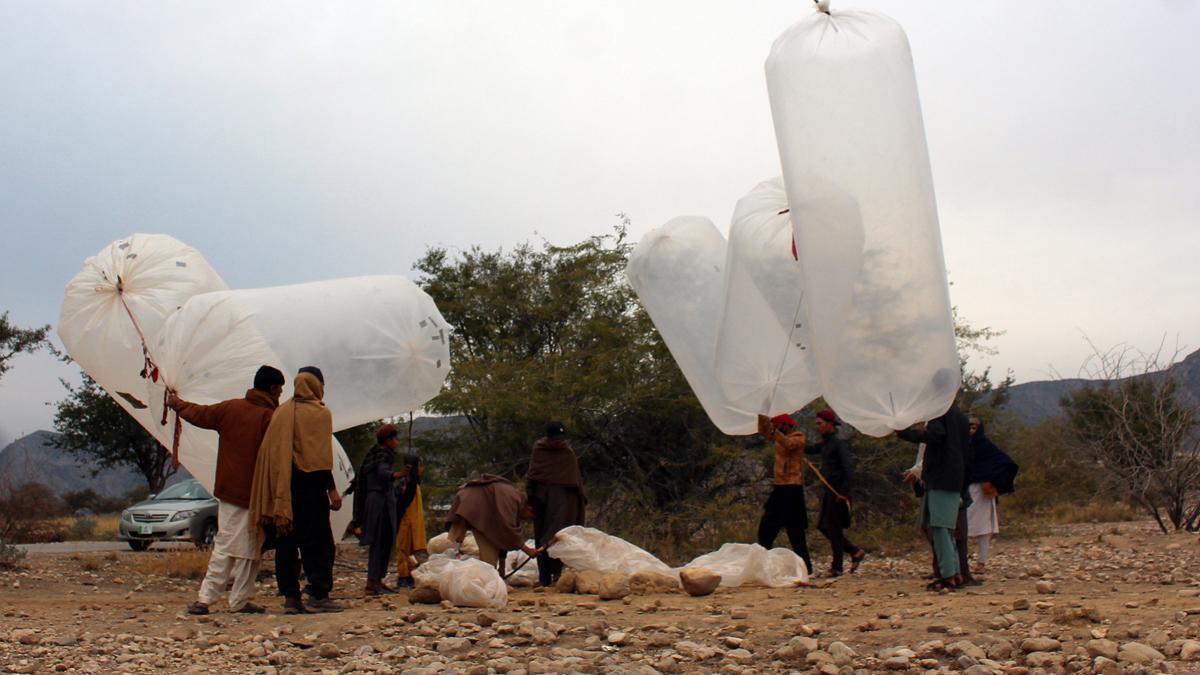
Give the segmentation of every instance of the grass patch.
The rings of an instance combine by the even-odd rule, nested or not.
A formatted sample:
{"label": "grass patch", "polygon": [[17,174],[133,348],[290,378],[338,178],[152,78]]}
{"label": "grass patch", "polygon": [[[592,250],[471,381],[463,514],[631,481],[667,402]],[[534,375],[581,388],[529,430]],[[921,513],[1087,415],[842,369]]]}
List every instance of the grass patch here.
{"label": "grass patch", "polygon": [[108,514],[81,516],[70,516],[53,519],[47,522],[50,528],[62,533],[62,541],[116,541],[119,531],[120,514]]}
{"label": "grass patch", "polygon": [[134,566],[134,570],[142,574],[160,576],[175,579],[198,580],[203,578],[207,569],[210,551],[192,549],[177,551],[155,551],[139,555],[139,562]]}

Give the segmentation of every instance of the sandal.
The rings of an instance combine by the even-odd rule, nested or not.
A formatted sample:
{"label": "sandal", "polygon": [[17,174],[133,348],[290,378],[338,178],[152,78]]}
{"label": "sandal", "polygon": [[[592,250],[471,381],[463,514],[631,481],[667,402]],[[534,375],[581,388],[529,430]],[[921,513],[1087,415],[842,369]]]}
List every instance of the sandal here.
{"label": "sandal", "polygon": [[859,549],[858,552],[851,556],[851,562],[849,570],[852,573],[856,572],[866,555],[865,550]]}
{"label": "sandal", "polygon": [[956,575],[948,578],[937,578],[930,582],[926,586],[926,590],[933,592],[953,591],[962,586],[962,580],[960,575]]}

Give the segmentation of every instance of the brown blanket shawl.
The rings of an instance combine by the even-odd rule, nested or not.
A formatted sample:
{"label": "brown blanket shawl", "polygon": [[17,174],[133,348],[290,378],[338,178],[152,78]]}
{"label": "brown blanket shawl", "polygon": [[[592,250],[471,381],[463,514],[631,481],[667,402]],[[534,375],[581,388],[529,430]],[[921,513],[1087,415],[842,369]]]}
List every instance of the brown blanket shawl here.
{"label": "brown blanket shawl", "polygon": [[454,496],[447,524],[462,521],[471,529],[482,534],[498,546],[506,550],[519,550],[524,544],[520,515],[527,502],[527,495],[510,481],[500,476],[484,474],[459,487]]}
{"label": "brown blanket shawl", "polygon": [[582,489],[581,475],[576,454],[566,440],[552,440],[546,436],[535,442],[532,448],[529,468],[526,477],[528,481],[549,485],[568,486]]}
{"label": "brown blanket shawl", "polygon": [[291,474],[293,465],[301,471],[312,472],[333,469],[332,430],[332,415],[323,402],[323,386],[313,374],[301,373],[295,378],[295,396],[277,408],[266,431],[257,459],[250,501],[251,521],[259,530],[260,544],[264,536],[260,525],[272,522],[278,529],[287,530],[293,519],[291,496]]}

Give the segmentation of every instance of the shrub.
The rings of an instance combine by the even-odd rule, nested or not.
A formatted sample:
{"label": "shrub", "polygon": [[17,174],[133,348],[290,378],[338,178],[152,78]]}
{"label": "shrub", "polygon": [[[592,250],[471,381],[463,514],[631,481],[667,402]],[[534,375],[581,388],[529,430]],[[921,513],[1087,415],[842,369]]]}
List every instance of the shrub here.
{"label": "shrub", "polygon": [[88,516],[82,516],[74,519],[67,532],[67,538],[73,541],[90,539],[96,529],[97,523],[95,518]]}
{"label": "shrub", "polygon": [[20,561],[26,556],[25,551],[17,547],[0,537],[0,569],[12,569],[18,566]]}

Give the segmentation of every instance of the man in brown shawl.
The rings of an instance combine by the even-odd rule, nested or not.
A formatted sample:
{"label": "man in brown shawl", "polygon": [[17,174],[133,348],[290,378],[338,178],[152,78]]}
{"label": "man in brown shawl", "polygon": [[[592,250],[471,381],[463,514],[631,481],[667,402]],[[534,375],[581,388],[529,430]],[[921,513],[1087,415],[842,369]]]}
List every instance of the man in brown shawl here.
{"label": "man in brown shawl", "polygon": [[[341,508],[341,497],[336,490],[333,477],[332,415],[323,402],[324,378],[318,367],[301,368],[295,379],[295,396],[278,407],[267,429],[257,460],[251,497],[251,518],[258,525],[260,541],[271,531],[276,537],[276,578],[280,594],[285,597],[284,610],[289,614],[341,611],[342,607],[328,597],[334,583],[332,573],[334,545],[329,512]],[[301,560],[311,597],[307,606],[301,602],[299,579]]]}
{"label": "man in brown shawl", "polygon": [[484,474],[459,487],[454,496],[447,522],[450,539],[458,544],[462,542],[468,529],[474,533],[481,560],[495,566],[499,564],[501,553],[510,550],[521,550],[531,557],[537,556],[540,551],[525,544],[522,530],[521,521],[532,519],[533,513],[525,493],[510,481],[499,476]]}
{"label": "man in brown shawl", "polygon": [[535,542],[543,551],[538,558],[539,583],[543,586],[552,586],[562,572],[562,562],[543,552],[556,534],[565,527],[585,524],[586,499],[576,454],[568,442],[564,425],[558,421],[547,423],[545,436],[533,444],[527,477],[527,490],[529,501],[534,509],[534,526]]}

